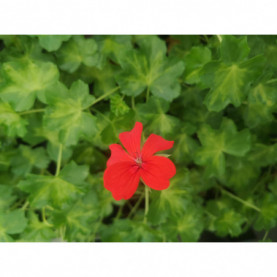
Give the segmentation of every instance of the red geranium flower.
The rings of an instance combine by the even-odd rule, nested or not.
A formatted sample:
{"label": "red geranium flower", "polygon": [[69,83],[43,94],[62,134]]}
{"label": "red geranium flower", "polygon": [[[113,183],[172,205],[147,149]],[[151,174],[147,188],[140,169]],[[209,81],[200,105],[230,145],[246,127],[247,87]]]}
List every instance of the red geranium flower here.
{"label": "red geranium flower", "polygon": [[168,141],[157,135],[151,134],[146,141],[142,149],[140,145],[143,126],[141,122],[136,122],[134,128],[129,132],[124,132],[119,134],[119,139],[127,151],[127,152],[118,144],[110,144],[111,156],[107,162],[107,168],[104,173],[104,187],[113,193],[112,194],[115,200],[127,199],[131,198],[136,191],[141,177],[146,185],[155,190],[163,190],[169,187],[169,179],[175,175],[176,169],[172,161],[165,157],[161,156],[153,156],[156,152],[169,149],[173,147],[174,141]]}

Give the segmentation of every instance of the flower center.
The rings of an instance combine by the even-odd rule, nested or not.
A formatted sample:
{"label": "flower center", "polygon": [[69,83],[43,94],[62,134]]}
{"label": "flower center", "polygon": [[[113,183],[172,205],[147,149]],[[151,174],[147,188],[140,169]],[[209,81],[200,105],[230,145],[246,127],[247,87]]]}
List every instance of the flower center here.
{"label": "flower center", "polygon": [[141,167],[143,162],[141,156],[141,154],[136,154],[135,162],[136,162],[139,167]]}

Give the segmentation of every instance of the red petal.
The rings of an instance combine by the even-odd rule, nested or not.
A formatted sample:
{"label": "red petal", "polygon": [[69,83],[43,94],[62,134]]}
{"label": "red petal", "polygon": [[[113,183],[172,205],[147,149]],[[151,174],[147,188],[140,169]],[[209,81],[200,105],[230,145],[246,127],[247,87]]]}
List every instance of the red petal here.
{"label": "red petal", "polygon": [[126,161],[130,161],[133,159],[128,154],[120,145],[116,144],[113,144],[109,146],[109,147],[111,151],[111,155],[107,162],[107,167],[115,163]]}
{"label": "red petal", "polygon": [[174,163],[170,160],[167,158],[159,156],[153,156],[147,160],[143,162],[143,166],[141,172],[141,177],[146,185],[147,185],[151,188],[157,190],[162,190],[168,188],[169,184],[170,184],[169,179],[173,177],[176,173],[176,169]]}
{"label": "red petal", "polygon": [[104,174],[104,187],[110,191],[111,191],[113,196],[115,200],[127,199],[131,198],[136,191],[139,183],[140,175],[140,170],[138,166],[133,162],[121,162],[110,165],[105,171]]}
{"label": "red petal", "polygon": [[143,129],[143,127],[142,123],[138,122],[137,121],[134,127],[131,131],[127,132],[124,132],[119,134],[119,138],[123,145],[131,156],[135,157],[137,152],[137,154],[141,152],[140,147],[141,138],[141,134]]}
{"label": "red petal", "polygon": [[152,156],[155,153],[159,151],[166,150],[167,150],[173,147],[174,141],[168,141],[161,137],[161,136],[153,134],[151,134],[146,141],[143,147],[142,151],[142,155],[144,158]]}

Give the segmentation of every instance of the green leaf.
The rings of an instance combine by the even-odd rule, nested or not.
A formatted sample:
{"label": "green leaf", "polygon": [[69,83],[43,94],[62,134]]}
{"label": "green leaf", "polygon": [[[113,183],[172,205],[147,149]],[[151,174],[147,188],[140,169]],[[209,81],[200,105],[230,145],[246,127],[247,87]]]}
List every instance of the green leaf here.
{"label": "green leaf", "polygon": [[86,165],[80,165],[82,166],[77,165],[74,161],[72,161],[64,167],[60,174],[60,177],[65,180],[72,183],[73,184],[78,185],[82,184],[87,177],[88,177],[89,171],[89,167]]}
{"label": "green leaf", "polygon": [[220,49],[221,57],[222,61],[226,63],[233,63],[240,62],[246,60],[250,51],[250,48],[248,47],[247,38],[246,36],[240,37],[242,38],[237,38],[233,36],[227,35],[229,36],[222,36],[222,41]]}
{"label": "green leaf", "polygon": [[147,103],[137,105],[137,110],[139,117],[144,124],[146,133],[149,134],[153,133],[164,137],[167,139],[173,138],[180,124],[180,120],[173,116],[167,114],[169,107],[169,103],[162,99],[151,97]]}
{"label": "green leaf", "polygon": [[87,39],[79,35],[74,35],[69,41],[65,42],[56,54],[57,55],[58,63],[61,69],[66,71],[72,73],[78,69],[81,64],[92,67],[96,65],[98,60],[97,47],[96,41],[90,38]]}
{"label": "green leaf", "polygon": [[16,197],[13,193],[13,187],[11,186],[4,185],[0,185],[0,211],[3,211],[9,208],[9,206],[13,203],[16,198]]}
{"label": "green leaf", "polygon": [[263,83],[260,83],[250,90],[248,98],[248,104],[245,110],[244,117],[248,126],[252,127],[256,127],[257,125],[264,124],[270,122],[274,119],[273,112],[277,110],[277,98],[276,89],[274,86],[270,86]]}
{"label": "green leaf", "polygon": [[242,232],[241,226],[245,221],[244,217],[238,213],[232,210],[228,210],[215,220],[215,225],[216,231],[219,236],[225,236],[229,234],[233,237],[240,235]]}
{"label": "green leaf", "polygon": [[186,242],[193,242],[198,241],[202,232],[204,227],[203,222],[202,215],[203,217],[201,208],[193,205],[191,205],[181,216],[170,218],[168,222],[164,224],[164,228],[167,233],[167,240],[175,242],[179,241]]}
{"label": "green leaf", "polygon": [[21,237],[20,241],[27,242],[46,242],[53,241],[57,236],[53,230],[53,228],[49,227],[46,223],[39,221],[38,217],[35,213],[31,212],[29,216],[29,223],[27,227]]}
{"label": "green leaf", "polygon": [[115,63],[119,63],[124,57],[128,51],[132,50],[132,37],[128,35],[120,36],[122,35],[111,35],[109,36],[98,36],[94,37],[97,42],[99,46],[99,59],[98,66],[101,70],[106,65],[107,61],[108,58],[112,59]]}
{"label": "green leaf", "polygon": [[198,142],[194,139],[193,140],[192,136],[195,132],[195,128],[191,125],[187,124],[180,132],[176,137],[174,145],[173,156],[175,162],[178,163],[184,163],[186,164],[192,161],[193,158],[195,153],[199,147],[199,146]]}
{"label": "green leaf", "polygon": [[15,211],[5,212],[0,212],[0,241],[3,242],[9,241],[13,241],[12,237],[9,235],[18,234],[22,232],[23,232],[27,225],[27,221],[24,214],[24,211],[20,210],[13,210]]}
{"label": "green leaf", "polygon": [[89,94],[89,89],[87,85],[81,81],[78,81],[73,83],[69,91],[60,83],[47,92],[46,97],[46,101],[49,105],[46,110],[44,120],[44,125],[47,130],[59,130],[59,141],[67,146],[76,144],[80,138],[91,138],[96,132],[96,126],[95,117],[88,112],[83,112],[94,102],[95,98]]}
{"label": "green leaf", "polygon": [[210,227],[211,231],[215,231],[218,235],[223,237],[224,236],[231,235],[229,236],[235,237],[239,236],[242,232],[242,225],[245,221],[245,217],[241,214],[236,211],[230,206],[229,206],[227,200],[226,202],[221,199],[222,200],[213,201],[209,201],[207,208],[208,212],[208,216],[209,216],[211,221],[210,223]]}
{"label": "green leaf", "polygon": [[116,79],[119,84],[122,93],[129,96],[137,96],[147,89],[154,95],[164,99],[170,101],[179,96],[180,92],[180,85],[178,81],[178,78],[182,73],[184,69],[184,65],[182,61],[177,62],[170,60],[166,57],[166,47],[164,42],[155,36],[148,36],[139,40],[138,43],[141,49],[131,51],[125,55],[123,60],[121,62],[122,70],[116,77]]}
{"label": "green leaf", "polygon": [[106,217],[110,215],[113,211],[113,204],[117,203],[118,204],[113,198],[111,194],[108,190],[104,190],[103,187],[103,174],[101,171],[101,173],[90,175],[88,177],[88,183],[90,184],[94,194],[96,193],[98,197],[98,206],[101,210],[99,215],[102,217]]}
{"label": "green leaf", "polygon": [[206,174],[210,177],[214,176],[223,177],[225,173],[225,154],[228,154],[239,157],[243,157],[250,149],[250,145],[251,135],[247,129],[237,132],[235,124],[230,120],[224,119],[221,125],[220,130],[215,130],[207,125],[203,125],[197,134],[201,142],[202,146],[197,152],[195,157],[195,161],[197,164],[206,166]]}
{"label": "green leaf", "polygon": [[[52,207],[60,208],[71,203],[71,202],[75,200],[78,195],[82,194],[81,186],[84,179],[87,175],[87,167],[81,166],[82,167],[75,166],[77,165],[73,163],[68,165],[61,171],[60,176],[48,176],[29,174],[25,180],[20,181],[18,187],[23,191],[29,193],[29,197],[28,198],[32,207],[39,208],[45,207],[47,205],[54,206]],[[73,175],[71,175],[70,170],[76,173],[80,173],[80,178],[76,177],[70,182],[66,181]],[[73,184],[76,183],[77,185]]]}
{"label": "green leaf", "polygon": [[27,121],[20,117],[20,115],[16,113],[8,103],[6,103],[0,102],[0,125],[4,126],[7,134],[9,136],[17,136],[21,137],[25,135],[26,133],[26,129]]}
{"label": "green leaf", "polygon": [[222,42],[221,49],[221,61],[213,61],[205,65],[201,73],[201,80],[204,85],[210,89],[210,90],[205,99],[205,105],[208,107],[209,111],[220,111],[226,107],[230,103],[237,107],[239,107],[247,95],[251,84],[255,78],[262,74],[262,67],[264,60],[262,56],[257,56],[251,59],[246,60],[249,50],[245,38],[237,39],[233,37],[225,37]]}
{"label": "green leaf", "polygon": [[4,102],[8,102],[13,108],[16,111],[24,111],[30,109],[34,104],[36,97],[38,93],[42,93],[57,81],[59,77],[59,73],[57,67],[52,63],[48,62],[44,62],[25,60],[4,63],[2,67],[2,71],[3,81],[0,85],[0,97]]}
{"label": "green leaf", "polygon": [[154,191],[156,190],[151,191],[151,205],[150,203],[148,218],[151,223],[155,225],[163,223],[167,221],[170,217],[175,216],[181,216],[185,211],[188,205],[189,200],[191,196],[187,190],[186,184],[184,180],[187,174],[184,172],[180,173],[171,180],[169,188],[165,190],[159,191]]}
{"label": "green leaf", "polygon": [[270,145],[265,145],[260,143],[256,143],[253,147],[252,151],[249,154],[249,160],[258,165],[264,167],[269,165],[273,165],[277,163],[277,143]]}
{"label": "green leaf", "polygon": [[134,117],[135,115],[132,109],[129,112],[121,116],[116,117],[111,114],[110,117],[107,116],[103,114],[98,114],[104,119],[105,123],[104,125],[103,123],[103,128],[100,132],[100,137],[102,142],[106,145],[114,143],[118,141],[119,141],[118,135],[122,132],[130,129],[133,128],[135,122]]}
{"label": "green leaf", "polygon": [[199,74],[202,67],[207,63],[211,61],[211,52],[209,48],[207,47],[192,47],[190,51],[185,57],[185,59],[184,57],[186,69],[185,67],[185,82],[189,84],[196,84],[200,82],[200,74]]}
{"label": "green leaf", "polygon": [[261,211],[259,214],[257,219],[254,225],[254,228],[259,231],[263,229],[268,230],[269,230],[277,225],[277,199],[273,194],[267,193],[263,198],[261,201],[260,207]]}
{"label": "green leaf", "polygon": [[162,240],[158,232],[152,229],[148,226],[141,222],[137,222],[131,221],[127,219],[120,220],[116,220],[111,228],[110,224],[102,226],[101,231],[103,241],[110,242],[157,242]]}
{"label": "green leaf", "polygon": [[53,223],[58,227],[65,226],[66,230],[65,237],[67,241],[90,241],[89,239],[94,231],[94,227],[99,219],[101,211],[101,207],[99,205],[99,200],[96,193],[93,191],[91,191],[84,196],[84,197],[79,199],[75,204],[61,211],[55,211],[53,215]]}
{"label": "green leaf", "polygon": [[114,116],[118,116],[126,114],[130,109],[129,107],[122,98],[119,94],[115,94],[110,97],[110,110],[116,115]]}
{"label": "green leaf", "polygon": [[275,177],[274,181],[269,184],[269,188],[274,195],[277,196],[277,178]]}
{"label": "green leaf", "polygon": [[58,50],[61,46],[64,41],[68,41],[70,39],[71,35],[39,35],[38,37],[40,46],[50,52]]}
{"label": "green leaf", "polygon": [[249,190],[253,189],[253,184],[255,184],[260,174],[260,168],[254,163],[249,160],[249,156],[248,154],[245,158],[237,157],[231,157],[231,156],[227,159],[226,168],[227,168],[226,173],[226,178],[224,179],[224,183],[229,187],[233,189],[237,192],[243,193],[247,196],[249,194]]}
{"label": "green leaf", "polygon": [[24,176],[32,171],[33,168],[41,169],[45,169],[47,168],[50,161],[49,157],[48,157],[44,148],[40,147],[33,149],[27,146],[21,145],[18,150],[17,155],[13,157],[11,161],[12,169],[13,173],[17,176]]}
{"label": "green leaf", "polygon": [[104,68],[100,70],[101,69],[95,68],[91,68],[89,69],[89,73],[92,77],[94,84],[94,91],[95,95],[100,96],[116,88],[116,82],[114,77],[117,72],[118,72],[118,68],[113,65],[108,63],[109,64],[106,64]]}
{"label": "green leaf", "polygon": [[79,164],[84,164],[89,165],[91,173],[92,172],[98,172],[105,168],[107,159],[106,156],[97,149],[89,144],[80,144],[75,148],[74,155],[74,160]]}

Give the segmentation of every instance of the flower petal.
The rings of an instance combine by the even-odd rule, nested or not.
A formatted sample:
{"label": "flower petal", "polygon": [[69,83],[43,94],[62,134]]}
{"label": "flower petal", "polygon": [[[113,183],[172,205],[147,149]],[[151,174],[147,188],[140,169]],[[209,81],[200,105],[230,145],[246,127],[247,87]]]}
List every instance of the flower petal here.
{"label": "flower petal", "polygon": [[176,169],[174,163],[170,160],[167,158],[159,156],[152,156],[152,157],[145,161],[144,161],[142,170],[141,171],[141,177],[146,185],[153,189],[158,190],[162,190],[168,188],[169,184],[170,184],[169,179],[173,177],[176,173]]}
{"label": "flower petal", "polygon": [[107,167],[113,164],[120,162],[127,161],[131,161],[132,159],[132,157],[128,155],[128,153],[123,149],[121,145],[115,144],[113,144],[109,146],[109,147],[111,151],[111,155],[107,162]]}
{"label": "flower petal", "polygon": [[157,152],[159,151],[166,150],[167,150],[173,147],[174,141],[168,141],[163,138],[160,136],[159,135],[151,134],[146,141],[144,145],[142,150],[142,154],[143,158],[146,158],[151,156]]}
{"label": "flower petal", "polygon": [[141,149],[140,150],[141,135],[143,128],[143,127],[142,123],[138,122],[137,121],[134,127],[131,131],[125,132],[119,134],[119,138],[121,142],[131,156],[136,157],[137,154],[140,153]]}
{"label": "flower petal", "polygon": [[110,191],[111,191],[113,196],[115,200],[127,199],[131,198],[136,191],[139,183],[140,175],[140,170],[138,166],[133,162],[128,162],[124,161],[126,162],[121,162],[113,164],[106,169],[104,173],[104,187]]}

